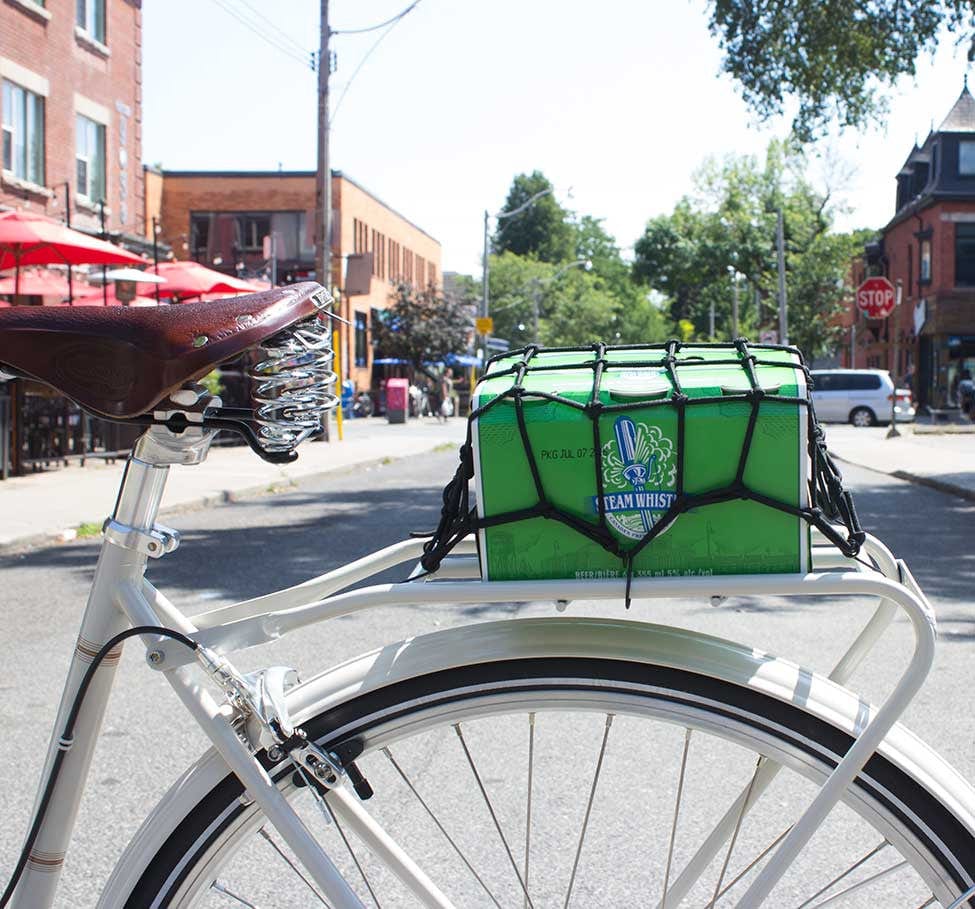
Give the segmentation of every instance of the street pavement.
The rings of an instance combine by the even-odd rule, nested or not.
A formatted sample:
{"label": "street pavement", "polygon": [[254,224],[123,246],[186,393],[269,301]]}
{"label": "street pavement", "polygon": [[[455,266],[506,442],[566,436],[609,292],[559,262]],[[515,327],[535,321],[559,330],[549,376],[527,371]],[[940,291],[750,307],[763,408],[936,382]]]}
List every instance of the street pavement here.
{"label": "street pavement", "polygon": [[[190,614],[297,582],[403,538],[409,530],[431,528],[439,514],[441,486],[455,470],[456,454],[446,450],[429,452],[434,435],[458,431],[431,426],[426,454],[298,479],[293,489],[186,512],[169,520],[184,534],[179,551],[150,566],[150,579]],[[1,555],[3,633],[0,637],[0,781],[6,806],[0,832],[0,869],[10,868],[28,819],[36,781],[97,554],[96,540],[81,540]],[[904,720],[970,779],[975,779],[975,717],[969,703],[975,664],[975,563],[970,552],[975,505],[961,498],[848,465],[843,472],[853,490],[864,526],[883,538],[910,563],[937,610],[942,638],[934,671]],[[201,734],[185,724],[183,711],[161,677],[147,670],[140,647],[126,648],[81,810],[77,836],[68,860],[58,909],[87,909],[143,817],[188,763],[205,748]],[[827,601],[752,597],[731,599],[716,609],[706,602],[670,600],[636,602],[627,614],[619,603],[572,602],[570,612],[686,626],[796,658],[818,669],[828,669],[869,614],[871,603],[853,598]],[[380,608],[309,628],[239,657],[241,669],[278,664],[299,667],[304,675],[385,643],[451,625],[504,618],[555,614],[551,603],[516,603],[462,607]],[[890,689],[911,647],[908,622],[898,619],[854,681],[866,698],[879,699]],[[638,806],[635,792],[605,790],[611,815],[627,816]],[[448,785],[432,756],[422,780],[428,788]],[[587,854],[586,865],[617,861],[617,852]],[[724,766],[695,765],[702,776],[725,773]],[[485,783],[496,790],[505,776],[502,766]],[[579,905],[621,905],[625,902],[582,899]],[[308,901],[270,901],[259,905],[306,906]],[[233,878],[245,893],[262,882]],[[672,742],[665,758],[672,769],[679,754]],[[559,745],[575,749],[577,736],[571,735]],[[236,904],[214,896],[213,907]],[[578,766],[590,767],[592,754],[586,754]],[[376,427],[376,432],[391,434],[396,427]]]}
{"label": "street pavement", "polygon": [[[459,447],[464,437],[466,422],[460,418],[441,422],[428,418],[392,425],[380,418],[345,420],[345,439],[339,442],[333,421],[331,443],[307,443],[300,448],[298,460],[291,465],[273,465],[260,460],[246,447],[214,447],[203,465],[172,468],[167,487],[163,515],[289,488],[303,478],[357,468],[385,459],[413,456],[448,446]],[[113,504],[125,463],[88,462],[84,468],[75,464],[0,482],[0,552],[75,539],[79,528],[88,533],[100,526]],[[901,437],[887,440],[885,427],[857,428],[843,424],[826,425],[829,450],[843,462],[932,487],[975,501],[975,426],[952,427],[955,431],[939,431],[939,427],[919,423],[900,426]]]}

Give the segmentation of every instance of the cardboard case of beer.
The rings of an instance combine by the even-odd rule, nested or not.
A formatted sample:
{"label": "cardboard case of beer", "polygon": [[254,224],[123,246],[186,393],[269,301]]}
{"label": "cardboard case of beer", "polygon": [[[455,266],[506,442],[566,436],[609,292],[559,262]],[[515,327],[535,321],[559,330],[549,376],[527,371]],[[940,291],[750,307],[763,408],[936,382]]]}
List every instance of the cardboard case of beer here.
{"label": "cardboard case of beer", "polygon": [[[642,365],[662,358],[661,350],[609,350],[598,397],[605,406],[633,402],[634,407],[599,414],[605,513],[608,528],[625,550],[635,547],[675,500],[678,457],[676,405],[646,406],[646,401],[670,398],[674,388],[663,365]],[[634,558],[634,577],[807,572],[810,564],[810,527],[801,517],[751,500],[736,499],[690,509],[682,514]],[[591,415],[566,404],[531,396],[531,391],[542,391],[584,404],[592,397],[595,352],[542,351],[536,354],[522,383],[525,426],[547,500],[558,509],[590,523],[599,524],[593,422]],[[691,495],[727,487],[735,478],[752,404],[738,395],[751,388],[743,363],[711,363],[736,359],[735,349],[689,346],[680,348],[675,372],[688,399],[718,397],[725,400],[685,406],[684,490]],[[758,349],[757,379],[765,393],[797,399],[796,403],[762,400],[742,479],[749,489],[796,508],[809,506],[809,463],[807,444],[807,389],[798,356],[787,350]],[[534,516],[479,529],[478,540],[482,577],[492,580],[625,577],[624,560],[560,521]],[[531,507],[539,501],[511,396],[474,418],[473,433],[477,506],[480,517],[496,516]],[[523,358],[516,354],[495,361],[478,387],[474,408],[480,408],[511,388],[517,377],[508,370]],[[578,368],[544,369],[574,363]]]}

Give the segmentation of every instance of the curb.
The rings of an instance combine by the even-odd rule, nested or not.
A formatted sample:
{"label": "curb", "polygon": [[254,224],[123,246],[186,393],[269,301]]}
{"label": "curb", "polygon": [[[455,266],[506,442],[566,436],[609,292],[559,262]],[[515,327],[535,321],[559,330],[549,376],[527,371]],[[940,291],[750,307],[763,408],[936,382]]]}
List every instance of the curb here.
{"label": "curb", "polygon": [[[438,445],[428,450],[398,457],[386,455],[372,459],[310,472],[293,479],[287,479],[236,489],[223,490],[203,495],[197,498],[161,508],[159,512],[160,517],[229,504],[266,495],[271,495],[295,490],[301,482],[319,478],[326,475],[339,474],[358,471],[422,456],[437,451]],[[100,539],[100,534],[78,540],[76,528],[67,528],[17,538],[0,544],[0,558],[20,554],[29,550],[78,542],[87,539],[93,540]]]}
{"label": "curb", "polygon": [[955,484],[899,470],[891,472],[890,476],[928,487],[947,494],[956,496],[975,503],[975,491]]}
{"label": "curb", "polygon": [[946,494],[955,496],[975,503],[975,491],[966,487],[902,470],[886,471],[848,459],[830,450],[830,455],[837,461],[869,471],[927,487]]}

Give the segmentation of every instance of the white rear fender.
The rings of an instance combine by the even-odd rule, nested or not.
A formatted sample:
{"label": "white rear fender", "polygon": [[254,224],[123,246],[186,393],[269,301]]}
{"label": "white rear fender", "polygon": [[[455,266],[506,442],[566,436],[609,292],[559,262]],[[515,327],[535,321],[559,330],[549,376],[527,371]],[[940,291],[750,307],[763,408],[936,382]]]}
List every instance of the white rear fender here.
{"label": "white rear fender", "polygon": [[[876,711],[845,689],[788,661],[721,639],[686,630],[631,621],[584,618],[546,618],[492,622],[444,630],[398,642],[353,659],[305,681],[287,693],[289,712],[298,723],[359,695],[406,680],[465,665],[516,659],[575,657],[624,661],[684,669],[753,690],[794,705],[840,729],[854,734]],[[229,772],[221,758],[211,749],[181,776],[144,823],[115,868],[98,907],[116,909],[124,903],[144,869],[185,815]],[[895,726],[879,751],[915,779],[955,813],[962,823],[975,832],[975,792],[952,768],[903,727]]]}

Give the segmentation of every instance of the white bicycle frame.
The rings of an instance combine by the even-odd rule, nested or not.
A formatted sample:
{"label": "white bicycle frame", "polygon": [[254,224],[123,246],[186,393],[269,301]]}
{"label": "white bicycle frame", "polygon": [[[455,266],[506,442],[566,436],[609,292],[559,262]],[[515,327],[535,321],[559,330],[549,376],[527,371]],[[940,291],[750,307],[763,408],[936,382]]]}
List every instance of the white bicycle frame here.
{"label": "white bicycle frame", "polygon": [[[59,737],[84,672],[104,643],[132,624],[178,630],[216,653],[226,654],[269,641],[309,625],[377,606],[589,600],[623,598],[622,580],[482,582],[472,538],[462,542],[434,575],[419,580],[340,591],[389,567],[417,560],[424,541],[408,540],[295,586],[189,619],[143,577],[150,557],[161,556],[178,545],[178,534],[155,524],[170,464],[202,462],[213,430],[190,429],[179,436],[154,426],[140,440],[128,462],[113,515],[109,522],[48,752],[44,778],[59,750],[68,750],[52,798],[12,904],[20,909],[43,909],[52,903],[122,646],[105,658],[95,675],[76,724],[73,743],[63,743]],[[934,613],[903,561],[896,560],[881,542],[868,537],[864,550],[877,568],[847,558],[819,537],[814,539],[812,571],[805,575],[755,575],[676,578],[634,578],[631,598],[688,597],[850,595],[879,597],[880,605],[828,677],[844,684],[900,610],[909,618],[914,634],[914,652],[889,696],[860,730],[854,743],[738,903],[740,907],[759,906],[825,818],[921,687],[932,663],[935,638]],[[230,705],[218,703],[193,652],[172,639],[146,634],[147,665],[162,672],[216,750],[336,909],[359,909],[363,904],[239,735]],[[450,907],[449,901],[343,784],[328,790],[329,806],[412,891],[425,907]],[[731,807],[667,892],[667,905],[678,902],[729,837],[736,820],[775,776],[777,766],[770,763]]]}

